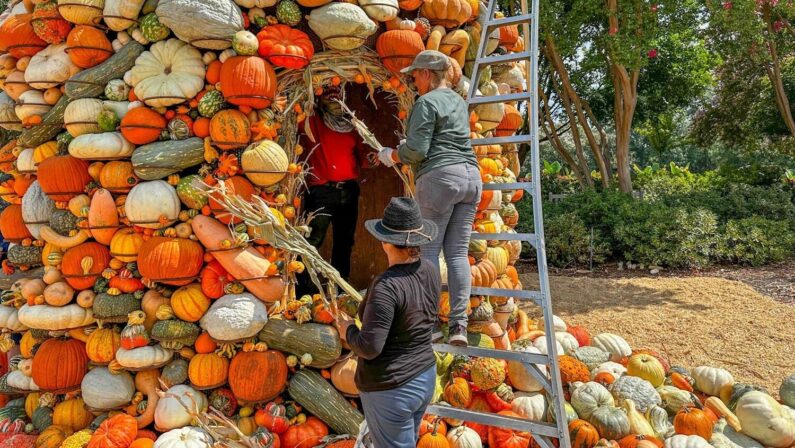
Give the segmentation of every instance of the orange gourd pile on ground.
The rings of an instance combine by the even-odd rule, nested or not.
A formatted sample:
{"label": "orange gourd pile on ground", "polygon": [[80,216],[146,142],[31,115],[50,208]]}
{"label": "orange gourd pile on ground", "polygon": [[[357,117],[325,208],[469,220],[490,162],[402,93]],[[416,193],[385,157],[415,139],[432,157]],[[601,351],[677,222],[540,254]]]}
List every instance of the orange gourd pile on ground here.
{"label": "orange gourd pile on ground", "polygon": [[[305,267],[298,258],[269,244],[228,211],[206,188],[221,185],[245,200],[260,196],[281,219],[300,224],[301,149],[294,136],[311,112],[311,96],[345,83],[365,84],[399,98],[395,126],[406,120],[415,93],[400,72],[423,49],[438,49],[451,57],[450,84],[466,93],[486,7],[476,1],[432,0],[338,2],[294,0],[28,0],[12,2],[0,17],[0,234],[9,245],[2,263],[3,273],[30,272],[0,295],[0,350],[14,354],[0,379],[0,446],[11,448],[193,448],[236,440],[246,447],[349,447],[362,419],[353,378],[357,363],[339,339],[326,304],[315,297],[294,297],[291,281]],[[560,327],[561,372],[568,383],[570,429],[579,446],[593,446],[601,438],[618,440],[620,446],[649,446],[675,433],[709,438],[719,419],[768,446],[785,447],[793,431],[789,411],[749,385],[735,385],[725,370],[670,370],[654,352],[631,352],[617,335],[597,335],[590,346],[586,330]],[[552,419],[533,379],[511,365],[489,359],[462,359],[439,355],[437,398],[455,406],[542,420]],[[542,350],[538,331],[510,297],[473,297],[470,303],[472,344],[514,350]],[[528,435],[430,417],[421,430],[420,446],[530,446]],[[470,247],[473,284],[510,290],[522,288],[514,265],[522,248],[517,242],[473,241]],[[514,205],[522,191],[484,192],[474,230],[483,233],[511,231],[520,219]],[[471,110],[472,138],[513,135],[525,117],[517,104],[496,103]],[[475,146],[484,182],[514,182],[520,166],[515,146]],[[524,64],[495,65],[477,83],[482,94],[522,90],[525,81]],[[516,26],[495,30],[486,45],[487,54],[523,50]],[[708,395],[719,396],[737,415],[733,415]],[[795,379],[780,394],[791,400]],[[775,435],[760,422],[776,421]],[[450,305],[440,297],[440,319]],[[598,396],[593,410],[585,394]],[[334,72],[327,61],[345,65]]]}

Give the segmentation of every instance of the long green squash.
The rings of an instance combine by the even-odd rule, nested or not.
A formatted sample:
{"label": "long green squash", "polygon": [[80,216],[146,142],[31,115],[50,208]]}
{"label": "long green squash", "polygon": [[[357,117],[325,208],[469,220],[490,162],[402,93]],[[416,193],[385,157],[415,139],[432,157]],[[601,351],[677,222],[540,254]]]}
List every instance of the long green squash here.
{"label": "long green squash", "polygon": [[157,180],[204,162],[204,141],[196,136],[185,140],[156,142],[138,147],[132,154],[131,159],[135,174],[143,180]]}
{"label": "long green squash", "polygon": [[358,434],[359,426],[364,419],[363,415],[357,410],[327,381],[318,372],[308,369],[302,369],[292,376],[288,386],[288,392],[292,398],[328,425],[338,434],[349,434],[354,435]]}
{"label": "long green squash", "polygon": [[265,342],[270,348],[290,353],[300,357],[306,353],[310,354],[314,361],[308,366],[316,368],[327,368],[333,366],[337,361],[341,354],[342,347],[338,333],[334,327],[327,325],[312,323],[299,324],[292,320],[280,319],[270,319],[265,325],[258,335],[260,341]]}
{"label": "long green squash", "polygon": [[64,123],[64,113],[68,104],[71,100],[64,95],[59,100],[49,111],[42,115],[42,120],[40,124],[23,130],[19,136],[17,144],[21,147],[35,147],[54,139],[62,130]]}
{"label": "long green squash", "polygon": [[70,78],[65,84],[65,95],[73,99],[82,98],[94,98],[98,97],[104,93],[105,87],[110,80],[122,78],[126,72],[134,66],[136,58],[144,52],[144,47],[138,42],[131,40],[112,56],[102,63],[92,68],[80,72]]}

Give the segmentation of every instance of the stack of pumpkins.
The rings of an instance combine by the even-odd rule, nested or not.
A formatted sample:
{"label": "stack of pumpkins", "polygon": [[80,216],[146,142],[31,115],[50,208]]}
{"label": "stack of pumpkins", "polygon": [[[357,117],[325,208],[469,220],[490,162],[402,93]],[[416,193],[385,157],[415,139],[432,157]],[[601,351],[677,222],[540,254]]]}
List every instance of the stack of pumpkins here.
{"label": "stack of pumpkins", "polygon": [[[424,48],[438,49],[451,57],[456,90],[466,93],[486,8],[475,0],[361,0],[357,2],[318,0],[13,0],[0,18],[0,233],[9,247],[2,265],[4,273],[44,266],[44,274],[22,279],[0,296],[0,349],[18,354],[10,358],[10,371],[0,376],[0,395],[12,399],[0,411],[2,447],[199,447],[220,436],[201,429],[209,406],[231,419],[252,446],[312,447],[321,442],[334,447],[351,441],[325,438],[330,434],[356,434],[363,418],[356,406],[353,378],[357,360],[345,353],[328,309],[317,298],[289,296],[288,280],[304,266],[255,236],[205,189],[222,181],[229,192],[248,198],[257,195],[272,204],[274,213],[293,223],[302,210],[293,190],[301,173],[300,150],[280,128],[287,119],[299,124],[307,117],[300,104],[286,105],[276,75],[305,70],[317,50],[380,58],[387,81],[373,87],[406,94],[411,91],[400,71]],[[471,115],[472,136],[511,135],[523,121],[514,103],[475,107]],[[473,265],[493,264],[484,284],[520,285],[514,268],[519,246],[490,244],[474,248]],[[486,182],[512,182],[519,168],[513,147],[475,147]],[[516,224],[515,193],[484,197],[476,230],[486,232]],[[510,298],[481,298],[475,309],[485,315],[472,334],[518,326],[517,312]],[[511,92],[524,87],[524,63],[492,66],[478,81],[481,93]],[[516,25],[494,30],[486,46],[488,54],[523,50]],[[341,79],[313,80],[315,96]],[[367,72],[343,82],[373,83]]]}
{"label": "stack of pumpkins", "polygon": [[[760,448],[765,447],[788,448],[795,446],[795,373],[783,381],[778,392],[781,401],[777,401],[762,386],[737,382],[728,370],[709,366],[701,366],[691,369],[670,365],[667,359],[654,350],[632,348],[621,336],[603,332],[592,337],[584,327],[568,325],[555,315],[553,328],[565,398],[564,409],[573,448],[611,447],[616,448]],[[444,405],[542,422],[555,422],[557,418],[540,382],[518,362],[437,354],[437,395]],[[427,415],[423,422],[419,447],[537,447],[529,433]],[[545,331],[522,318],[515,339],[511,336],[511,350],[529,353],[547,353]],[[478,338],[469,341],[489,347]],[[542,373],[547,367],[537,366]]]}

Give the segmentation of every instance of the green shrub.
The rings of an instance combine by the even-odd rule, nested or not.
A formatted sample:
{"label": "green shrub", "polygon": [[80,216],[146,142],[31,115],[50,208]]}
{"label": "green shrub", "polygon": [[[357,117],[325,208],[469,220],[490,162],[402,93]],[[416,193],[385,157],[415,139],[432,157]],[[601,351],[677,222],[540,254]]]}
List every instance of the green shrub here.
{"label": "green shrub", "polygon": [[789,222],[772,220],[759,217],[751,217],[737,220],[729,220],[726,225],[722,237],[720,248],[720,254],[725,260],[742,264],[749,264],[755,266],[784,260],[795,255],[795,231],[793,231]]}
{"label": "green shrub", "polygon": [[600,234],[594,231],[592,242],[591,233],[580,218],[574,213],[566,213],[555,216],[545,221],[544,226],[546,241],[546,251],[548,263],[554,266],[565,268],[575,265],[587,265],[591,258],[591,246],[593,243],[593,263],[598,264],[603,263],[609,251]]}

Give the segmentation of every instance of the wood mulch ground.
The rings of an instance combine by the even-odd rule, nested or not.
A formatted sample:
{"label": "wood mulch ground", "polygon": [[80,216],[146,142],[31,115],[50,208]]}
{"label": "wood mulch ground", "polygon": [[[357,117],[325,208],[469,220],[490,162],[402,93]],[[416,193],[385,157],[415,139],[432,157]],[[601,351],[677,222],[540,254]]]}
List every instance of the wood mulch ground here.
{"label": "wood mulch ground", "polygon": [[[570,324],[583,325],[594,335],[601,332],[611,332],[623,336],[633,348],[652,348],[666,355],[672,364],[691,368],[702,365],[711,365],[725,368],[733,374],[736,380],[765,386],[776,396],[781,380],[795,372],[792,352],[795,347],[795,306],[759,293],[754,287],[742,281],[706,275],[696,276],[649,276],[647,270],[645,276],[593,275],[552,275],[550,280],[554,312]],[[528,265],[522,275],[523,284],[537,288],[537,276]],[[764,275],[758,272],[754,277],[761,284],[755,288],[764,289]],[[739,269],[731,274],[737,278],[750,278]]]}

